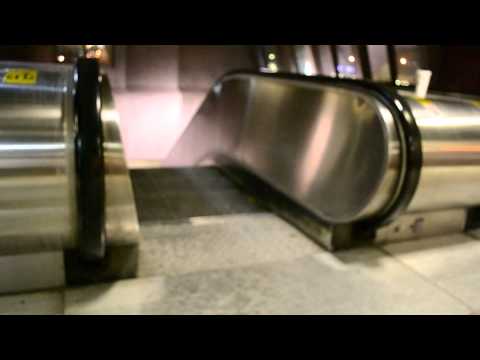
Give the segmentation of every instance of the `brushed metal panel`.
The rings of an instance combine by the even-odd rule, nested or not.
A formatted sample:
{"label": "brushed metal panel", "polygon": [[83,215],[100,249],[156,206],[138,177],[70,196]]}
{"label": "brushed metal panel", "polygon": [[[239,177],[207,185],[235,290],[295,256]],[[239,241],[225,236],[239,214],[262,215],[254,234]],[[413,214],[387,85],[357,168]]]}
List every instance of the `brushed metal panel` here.
{"label": "brushed metal panel", "polygon": [[275,188],[304,206],[323,219],[333,223],[348,222],[365,218],[384,209],[391,199],[397,187],[400,168],[400,143],[392,114],[381,102],[367,92],[335,87],[312,82],[248,74],[236,74],[225,77],[213,87],[199,111],[171,153],[167,165],[188,166],[219,155],[223,155],[247,168]]}
{"label": "brushed metal panel", "polygon": [[[69,65],[21,63],[0,63],[0,254],[13,254],[59,250],[76,247],[77,241],[77,204],[75,158],[74,67]],[[124,158],[122,143],[108,79],[104,75],[101,85],[101,99],[100,104],[104,135],[104,155],[106,178],[106,237],[107,245],[137,244],[139,232],[131,182]],[[12,69],[29,69],[37,71],[37,81],[33,84],[10,84],[3,81],[5,74]]]}
{"label": "brushed metal panel", "polygon": [[419,100],[409,93],[402,93],[408,100],[421,134],[422,142],[423,163],[419,183],[413,199],[408,208],[408,212],[428,211],[452,208],[465,208],[480,204],[480,108],[476,102],[459,97],[431,95],[425,100]]}
{"label": "brushed metal panel", "polygon": [[[58,249],[75,246],[76,218],[73,116],[73,68],[69,66],[21,63],[1,63],[0,68],[0,244],[0,253],[17,253],[29,251],[34,247],[37,251]],[[7,84],[2,80],[9,69],[34,69],[38,72],[36,84]]]}

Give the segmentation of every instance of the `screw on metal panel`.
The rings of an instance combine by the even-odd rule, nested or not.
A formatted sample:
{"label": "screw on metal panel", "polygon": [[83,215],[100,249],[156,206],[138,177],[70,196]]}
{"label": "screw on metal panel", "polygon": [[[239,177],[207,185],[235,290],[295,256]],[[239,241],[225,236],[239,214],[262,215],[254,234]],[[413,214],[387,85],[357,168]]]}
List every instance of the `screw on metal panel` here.
{"label": "screw on metal panel", "polygon": [[413,233],[418,233],[421,229],[421,227],[424,222],[424,218],[422,217],[415,219],[414,223],[410,226],[411,229]]}

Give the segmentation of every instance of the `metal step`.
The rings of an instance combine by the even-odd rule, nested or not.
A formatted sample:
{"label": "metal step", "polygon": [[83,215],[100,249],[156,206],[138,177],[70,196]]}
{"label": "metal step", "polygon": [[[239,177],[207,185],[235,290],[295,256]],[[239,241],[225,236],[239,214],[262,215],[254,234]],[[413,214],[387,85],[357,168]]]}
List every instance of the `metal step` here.
{"label": "metal step", "polygon": [[221,174],[219,170],[213,167],[197,168],[175,168],[131,170],[131,176],[136,202],[139,221],[144,222],[186,219],[191,217],[247,213],[253,213],[264,211],[254,200]]}

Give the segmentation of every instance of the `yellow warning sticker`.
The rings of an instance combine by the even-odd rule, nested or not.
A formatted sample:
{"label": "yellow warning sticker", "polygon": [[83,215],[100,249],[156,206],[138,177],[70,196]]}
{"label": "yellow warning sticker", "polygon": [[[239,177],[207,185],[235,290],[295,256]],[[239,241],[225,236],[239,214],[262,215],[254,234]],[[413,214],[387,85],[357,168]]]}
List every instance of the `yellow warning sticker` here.
{"label": "yellow warning sticker", "polygon": [[38,76],[38,71],[33,69],[11,69],[6,72],[3,78],[3,83],[8,84],[33,85],[36,85]]}
{"label": "yellow warning sticker", "polygon": [[428,106],[432,105],[432,101],[427,99],[422,99],[418,98],[417,100],[421,105],[425,106],[429,107]]}
{"label": "yellow warning sticker", "polygon": [[436,114],[440,113],[441,112],[439,108],[438,109],[438,105],[431,100],[422,98],[416,98],[416,100],[425,110],[430,111]]}

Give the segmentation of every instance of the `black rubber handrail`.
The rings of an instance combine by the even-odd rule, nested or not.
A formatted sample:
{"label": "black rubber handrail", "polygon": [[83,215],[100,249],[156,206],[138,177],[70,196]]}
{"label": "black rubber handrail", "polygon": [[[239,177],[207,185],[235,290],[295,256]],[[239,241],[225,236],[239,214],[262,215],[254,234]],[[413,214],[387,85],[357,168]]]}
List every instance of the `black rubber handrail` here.
{"label": "black rubber handrail", "polygon": [[78,214],[78,238],[80,255],[86,260],[98,260],[103,258],[105,254],[105,177],[103,149],[103,131],[100,113],[101,109],[100,94],[100,71],[98,62],[93,59],[86,59],[82,58],[77,60],[76,69],[75,107],[77,134],[75,143],[76,147],[77,194]]}

